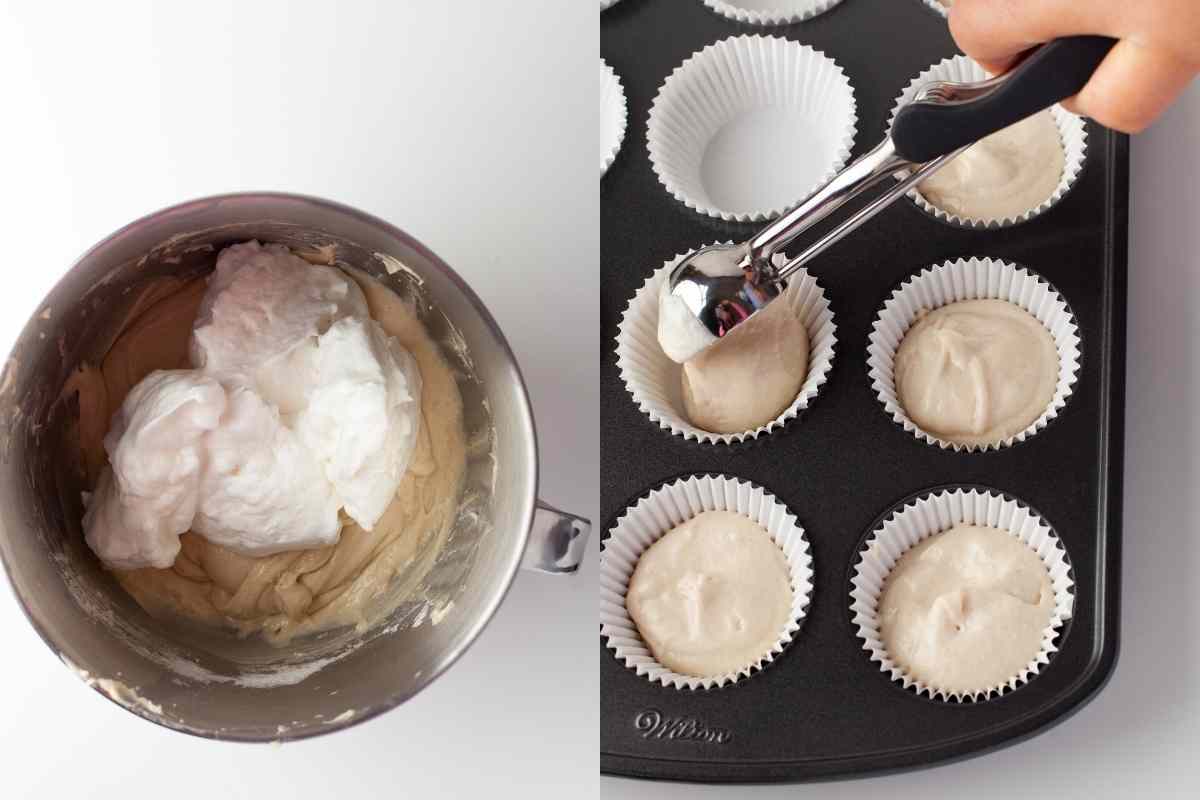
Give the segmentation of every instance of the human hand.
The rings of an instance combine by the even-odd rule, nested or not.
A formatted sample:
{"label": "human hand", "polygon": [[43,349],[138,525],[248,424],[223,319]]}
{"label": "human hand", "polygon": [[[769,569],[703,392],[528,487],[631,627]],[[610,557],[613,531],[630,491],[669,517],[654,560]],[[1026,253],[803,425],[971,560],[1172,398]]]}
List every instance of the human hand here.
{"label": "human hand", "polygon": [[950,31],[963,51],[993,73],[1003,72],[1019,53],[1054,38],[1085,34],[1107,35],[1119,40],[1081,92],[1063,104],[1070,110],[1092,118],[1106,126],[1132,134],[1144,129],[1170,105],[1200,71],[1200,4],[1193,0],[956,0],[949,11]]}

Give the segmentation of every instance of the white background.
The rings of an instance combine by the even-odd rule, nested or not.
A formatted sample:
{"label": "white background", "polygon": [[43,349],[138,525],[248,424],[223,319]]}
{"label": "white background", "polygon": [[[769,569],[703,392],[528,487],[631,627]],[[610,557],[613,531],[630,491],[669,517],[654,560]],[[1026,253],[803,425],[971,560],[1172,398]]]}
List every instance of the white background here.
{"label": "white background", "polygon": [[1097,698],[1064,724],[1026,742],[980,758],[912,773],[807,786],[707,787],[601,779],[604,798],[700,799],[717,797],[762,798],[805,797],[892,800],[962,797],[977,800],[1028,798],[1192,798],[1200,795],[1200,505],[1195,501],[1200,488],[1200,83],[1194,83],[1180,104],[1132,144],[1132,237],[1129,266],[1126,450],[1121,652],[1113,679]]}
{"label": "white background", "polygon": [[[315,194],[348,203],[393,222],[430,246],[472,284],[506,331],[530,385],[541,442],[543,497],[560,508],[597,516],[598,208],[595,161],[596,9],[591,2],[348,2],[330,3],[41,3],[0,0],[0,236],[5,244],[0,302],[0,355],[5,352],[44,294],[83,250],[118,227],[162,206],[216,192],[275,189]],[[595,639],[595,536],[588,562],[575,580],[521,573],[497,617],[467,655],[432,687],[399,709],[339,734],[276,748],[203,741],[155,727],[114,706],[69,674],[34,634],[6,590],[0,590],[0,798],[161,798],[457,797],[520,785],[539,798],[581,785],[594,795],[598,768]]]}

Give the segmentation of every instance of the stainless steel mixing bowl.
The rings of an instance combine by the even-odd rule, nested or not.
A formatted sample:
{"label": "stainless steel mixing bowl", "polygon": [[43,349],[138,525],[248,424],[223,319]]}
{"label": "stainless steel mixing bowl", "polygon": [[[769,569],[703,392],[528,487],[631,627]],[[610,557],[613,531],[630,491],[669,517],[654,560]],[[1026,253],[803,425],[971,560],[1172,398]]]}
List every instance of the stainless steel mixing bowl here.
{"label": "stainless steel mixing bowl", "polygon": [[[572,572],[582,555],[589,523],[536,502],[538,463],[533,417],[519,368],[500,330],[476,295],[450,267],[408,235],[382,220],[333,202],[289,194],[255,193],[212,197],[178,205],[147,216],[112,234],[81,257],[32,315],[0,373],[0,555],[17,598],[34,627],[68,667],[102,694],[146,719],[187,733],[233,740],[289,740],[332,731],[393,708],[432,682],[466,650],[496,611],[520,564],[555,572]],[[82,362],[96,363],[108,349],[141,286],[163,276],[196,277],[211,269],[222,246],[251,238],[283,244],[365,270],[413,302],[459,375],[469,439],[483,445],[472,448],[462,509],[443,548],[426,554],[424,569],[411,569],[401,604],[370,630],[336,629],[279,648],[264,641],[152,618],[126,594],[86,547],[80,527],[82,478],[63,455],[73,445],[69,422],[78,411],[77,398],[63,390],[70,373]]]}

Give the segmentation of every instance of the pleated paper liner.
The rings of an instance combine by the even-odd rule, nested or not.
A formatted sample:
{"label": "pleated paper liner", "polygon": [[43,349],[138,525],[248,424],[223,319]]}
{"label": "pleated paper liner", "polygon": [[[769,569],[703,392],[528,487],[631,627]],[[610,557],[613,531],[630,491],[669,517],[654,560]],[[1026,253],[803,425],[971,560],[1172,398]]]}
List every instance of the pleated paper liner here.
{"label": "pleated paper liner", "polygon": [[[1087,135],[1086,126],[1082,118],[1067,111],[1058,104],[1050,109],[1058,130],[1065,157],[1064,169],[1057,185],[1049,197],[1037,205],[1015,216],[999,218],[964,217],[937,207],[926,199],[919,191],[919,185],[907,194],[922,210],[938,219],[953,225],[971,228],[998,228],[1022,223],[1045,213],[1068,194],[1083,168],[1087,153]],[[907,86],[896,100],[889,119],[889,132],[899,109],[913,98],[921,86],[930,81],[977,82],[989,77],[982,67],[966,56],[958,55],[944,60],[924,71]]]}
{"label": "pleated paper liner", "polygon": [[[630,302],[622,317],[617,336],[617,364],[621,377],[638,408],[662,428],[685,438],[711,444],[742,442],[778,430],[808,407],[826,381],[833,362],[836,341],[836,327],[828,299],[814,277],[802,269],[788,281],[787,289],[773,302],[787,303],[806,328],[810,340],[808,372],[796,399],[774,419],[752,430],[729,434],[706,431],[692,424],[684,411],[681,384],[682,366],[666,356],[658,342],[659,293],[675,266],[689,254],[680,254],[655,271]],[[786,257],[776,254],[775,264],[785,263]]]}
{"label": "pleated paper liner", "polygon": [[627,109],[624,91],[620,81],[614,70],[601,58],[600,65],[600,78],[601,82],[600,107],[601,176],[604,175],[615,159],[622,145],[627,125]]}
{"label": "pleated paper liner", "polygon": [[[944,263],[922,270],[895,290],[878,313],[868,340],[868,374],[877,398],[894,422],[921,440],[944,449],[982,451],[1007,447],[1030,438],[1047,426],[1066,405],[1076,382],[1082,346],[1077,324],[1069,306],[1059,293],[1042,278],[1026,268],[991,258],[969,258]],[[1044,412],[1025,429],[1015,435],[993,443],[969,445],[944,440],[923,429],[908,416],[899,398],[894,376],[894,360],[901,341],[920,314],[955,302],[976,299],[1000,299],[1017,305],[1039,320],[1054,338],[1059,361],[1058,377],[1053,397]]]}
{"label": "pleated paper liner", "polygon": [[[1074,584],[1065,547],[1048,523],[1026,505],[995,490],[959,488],[934,491],[897,506],[869,536],[855,563],[851,580],[850,609],[857,636],[872,662],[878,662],[880,669],[903,687],[936,700],[959,702],[985,700],[1015,689],[1030,680],[1048,664],[1058,649],[1059,630],[1072,615],[1074,600]],[[969,692],[953,692],[929,685],[908,675],[888,654],[881,635],[878,604],[888,576],[903,555],[916,544],[959,523],[995,528],[1018,539],[1036,553],[1048,570],[1055,598],[1055,604],[1038,652],[1022,669],[1001,683]]]}
{"label": "pleated paper liner", "polygon": [[842,0],[703,0],[704,4],[721,15],[740,23],[764,26],[788,25],[806,20],[825,12],[838,4]]}
{"label": "pleated paper liner", "polygon": [[[731,684],[755,674],[775,659],[791,642],[805,616],[813,588],[813,572],[809,544],[795,516],[774,495],[744,480],[720,475],[705,475],[676,480],[656,489],[627,509],[615,524],[602,550],[599,576],[601,634],[617,659],[646,679],[676,689],[709,689]],[[670,530],[705,511],[731,511],[745,516],[765,529],[782,551],[788,564],[793,599],[790,617],[773,645],[756,660],[737,671],[704,678],[676,673],[658,662],[641,637],[627,609],[625,599],[631,577],[642,553]]]}
{"label": "pleated paper liner", "polygon": [[649,116],[647,142],[652,168],[667,191],[683,204],[699,213],[729,221],[763,221],[780,215],[833,176],[848,160],[855,136],[857,116],[853,89],[843,69],[829,57],[809,46],[776,36],[746,35],[721,40],[692,55],[674,70],[659,89]]}

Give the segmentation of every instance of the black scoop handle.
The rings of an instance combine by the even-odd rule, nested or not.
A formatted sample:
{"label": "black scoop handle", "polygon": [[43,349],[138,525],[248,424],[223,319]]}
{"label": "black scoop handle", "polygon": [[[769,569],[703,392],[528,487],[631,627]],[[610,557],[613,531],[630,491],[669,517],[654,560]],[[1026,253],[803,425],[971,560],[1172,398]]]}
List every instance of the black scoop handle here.
{"label": "black scoop handle", "polygon": [[953,152],[1076,94],[1082,89],[1116,42],[1113,38],[1097,36],[1076,36],[1056,39],[1034,50],[1016,66],[1007,72],[994,88],[977,97],[957,103],[943,104],[932,102],[910,103],[897,113],[891,135],[897,153],[910,162],[923,163]]}

